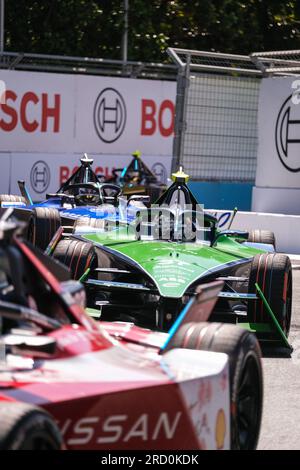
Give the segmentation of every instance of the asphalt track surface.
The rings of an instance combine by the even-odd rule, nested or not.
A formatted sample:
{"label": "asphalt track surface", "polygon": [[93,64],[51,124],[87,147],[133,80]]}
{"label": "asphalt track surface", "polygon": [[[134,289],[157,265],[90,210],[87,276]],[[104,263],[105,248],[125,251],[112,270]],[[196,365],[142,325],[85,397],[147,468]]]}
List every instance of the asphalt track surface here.
{"label": "asphalt track surface", "polygon": [[293,450],[300,449],[300,260],[298,256],[296,260],[292,258],[293,272],[293,303],[292,322],[289,340],[294,349],[291,357],[263,357],[264,383],[264,406],[262,424],[258,448],[262,450]]}

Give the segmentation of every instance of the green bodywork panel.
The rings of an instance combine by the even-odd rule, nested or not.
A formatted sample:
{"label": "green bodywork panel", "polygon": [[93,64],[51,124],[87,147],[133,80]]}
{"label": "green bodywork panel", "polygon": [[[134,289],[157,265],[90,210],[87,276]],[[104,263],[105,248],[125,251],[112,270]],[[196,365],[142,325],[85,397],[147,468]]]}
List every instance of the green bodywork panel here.
{"label": "green bodywork panel", "polygon": [[237,325],[252,332],[257,333],[269,333],[274,332],[274,328],[271,324],[267,323],[256,323],[242,322],[238,322]]}
{"label": "green bodywork panel", "polygon": [[92,233],[81,235],[82,238],[101,247],[105,247],[111,251],[124,257],[135,264],[153,279],[162,297],[181,298],[189,286],[202,277],[221,268],[240,261],[246,261],[264,251],[245,246],[225,235],[219,238],[215,246],[211,247],[205,242],[173,242],[158,240],[136,240],[134,233],[124,227],[116,231],[111,231]]}

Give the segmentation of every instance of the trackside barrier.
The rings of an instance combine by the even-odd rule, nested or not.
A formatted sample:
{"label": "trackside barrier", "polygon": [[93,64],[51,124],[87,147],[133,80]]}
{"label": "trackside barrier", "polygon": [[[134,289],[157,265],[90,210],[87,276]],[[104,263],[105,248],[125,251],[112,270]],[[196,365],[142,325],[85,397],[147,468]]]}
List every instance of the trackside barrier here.
{"label": "trackside barrier", "polygon": [[[276,247],[277,251],[287,253],[300,254],[300,215],[289,215],[269,213],[247,212],[237,212],[230,229],[248,230],[257,229],[269,230],[274,232],[276,239]],[[208,211],[218,218],[220,229],[225,230],[228,226],[232,216],[233,210],[217,210],[209,209]]]}

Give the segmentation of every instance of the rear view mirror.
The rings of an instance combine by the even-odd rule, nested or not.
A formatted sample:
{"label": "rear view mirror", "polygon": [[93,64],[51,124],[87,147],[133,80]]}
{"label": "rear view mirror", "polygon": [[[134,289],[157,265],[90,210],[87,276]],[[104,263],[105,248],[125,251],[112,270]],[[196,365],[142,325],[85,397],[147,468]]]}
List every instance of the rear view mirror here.
{"label": "rear view mirror", "polygon": [[211,246],[214,246],[217,242],[218,239],[224,235],[228,237],[235,238],[243,240],[248,240],[249,234],[249,233],[245,231],[235,230],[223,230],[225,231],[218,232],[212,242]]}

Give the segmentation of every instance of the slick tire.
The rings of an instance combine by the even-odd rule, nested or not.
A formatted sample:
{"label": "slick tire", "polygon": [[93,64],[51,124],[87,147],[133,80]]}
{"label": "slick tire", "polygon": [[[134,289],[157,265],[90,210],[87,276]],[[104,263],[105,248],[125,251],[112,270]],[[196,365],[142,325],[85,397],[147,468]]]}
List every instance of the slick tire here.
{"label": "slick tire", "polygon": [[[257,283],[264,294],[276,318],[287,337],[288,336],[291,322],[292,306],[292,270],[290,258],[287,255],[275,253],[257,255],[253,258],[250,269],[248,293],[256,293],[255,283]],[[248,302],[248,316],[249,322],[258,323],[269,323],[273,324],[269,313],[266,309],[261,299]]]}
{"label": "slick tire", "polygon": [[60,262],[70,269],[71,275],[74,280],[79,280],[88,268],[96,267],[96,255],[95,250],[92,244],[81,241],[74,239],[66,239],[58,242],[53,254],[53,257]]}
{"label": "slick tire", "polygon": [[59,430],[54,421],[48,413],[42,409],[34,406],[22,403],[10,403],[0,403],[0,450],[58,450],[62,449],[62,438]]}
{"label": "slick tire", "polygon": [[276,251],[276,241],[274,233],[272,231],[255,229],[256,230],[250,230],[249,233],[248,241],[250,242],[268,244],[273,245],[273,246]]}
{"label": "slick tire", "polygon": [[24,203],[26,206],[26,200],[24,197],[17,195],[0,194],[0,207],[2,207],[2,203],[12,203],[13,206],[13,204]]}
{"label": "slick tire", "polygon": [[28,226],[27,239],[35,246],[36,246],[42,250],[46,249],[49,243],[56,232],[61,225],[61,220],[59,212],[57,209],[44,207],[37,207],[34,208],[30,217]]}
{"label": "slick tire", "polygon": [[[255,335],[248,331],[234,325],[218,323],[186,323],[178,331],[175,337],[175,342],[172,347],[227,353],[229,360],[230,409],[231,417],[231,449],[251,450],[256,448],[259,436],[262,415],[263,393],[263,382],[260,347]],[[223,443],[221,438],[219,445]]]}

